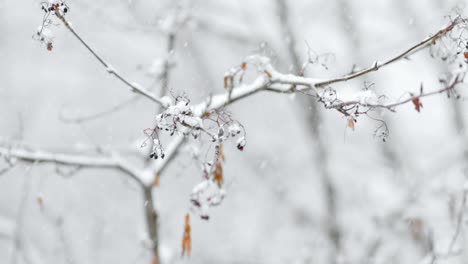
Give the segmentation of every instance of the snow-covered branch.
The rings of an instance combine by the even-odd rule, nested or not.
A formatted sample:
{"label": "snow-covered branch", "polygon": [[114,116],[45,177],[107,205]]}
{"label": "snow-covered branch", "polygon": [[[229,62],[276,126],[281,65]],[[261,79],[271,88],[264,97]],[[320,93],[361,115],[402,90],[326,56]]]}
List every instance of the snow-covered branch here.
{"label": "snow-covered branch", "polygon": [[24,148],[10,147],[12,148],[0,147],[0,156],[11,158],[16,158],[16,159],[28,162],[43,162],[78,166],[96,168],[103,168],[118,169],[127,174],[139,184],[143,184],[141,178],[142,173],[131,164],[119,156],[118,155],[102,156],[85,155],[79,154],[57,153],[41,150],[32,150]]}
{"label": "snow-covered branch", "polygon": [[[464,81],[462,77],[456,77],[452,83],[436,91],[424,93],[421,89],[421,93],[416,95],[410,94],[409,98],[395,102],[383,104],[384,103],[364,101],[362,99],[345,101],[339,100],[335,100],[331,103],[326,103],[320,95],[319,90],[333,83],[344,82],[370,73],[390,64],[405,58],[427,47],[452,30],[457,25],[467,20],[460,18],[456,18],[447,26],[438,31],[435,35],[427,38],[392,58],[382,63],[375,63],[370,67],[364,70],[337,78],[326,80],[295,75],[293,74],[284,74],[275,70],[268,58],[256,55],[251,56],[246,59],[242,66],[230,71],[225,77],[225,87],[228,80],[232,83],[237,74],[241,74],[240,80],[247,65],[254,65],[261,74],[251,84],[241,84],[235,87],[227,87],[231,90],[219,94],[210,96],[205,100],[199,104],[191,107],[194,118],[201,118],[210,111],[220,109],[242,99],[262,91],[281,93],[288,93],[305,92],[312,90],[317,98],[324,103],[325,108],[330,109],[335,109],[346,115],[350,115],[349,110],[356,110],[357,105],[368,109],[383,108],[394,111],[395,107],[411,102],[419,109],[420,105],[419,99],[421,98],[454,90],[455,86]],[[184,143],[183,135],[192,127],[188,126],[169,144],[169,148],[165,155],[166,158],[155,162],[152,166],[153,175],[160,174],[163,169],[172,161],[178,150]]]}
{"label": "snow-covered branch", "polygon": [[[256,79],[250,84],[243,84],[234,88],[231,93],[224,93],[212,96],[199,106],[198,110],[215,109],[223,107],[236,101],[261,91],[265,91],[281,93],[286,93],[305,92],[313,89],[316,93],[318,89],[323,88],[335,83],[343,82],[360,77],[375,71],[400,60],[405,59],[414,54],[428,47],[454,29],[458,24],[467,22],[465,18],[457,17],[451,23],[440,30],[432,36],[428,37],[404,51],[393,57],[383,62],[376,62],[370,67],[354,73],[335,78],[330,79],[310,78],[292,74],[284,74],[276,71],[266,58],[256,55],[248,57],[245,61],[260,61],[254,63],[263,74]],[[400,102],[395,105],[388,105],[382,107],[393,107],[403,103]],[[404,103],[411,101],[409,100]]]}
{"label": "snow-covered branch", "polygon": [[[322,88],[334,83],[344,82],[370,73],[378,70],[383,67],[400,60],[405,59],[412,55],[436,42],[440,38],[444,36],[455,28],[458,24],[466,22],[464,18],[458,17],[447,26],[441,29],[435,34],[423,40],[395,56],[383,62],[376,61],[372,66],[363,70],[335,78],[329,79],[310,78],[289,74],[283,74],[276,71],[270,63],[268,59],[256,55],[248,57],[246,61],[248,63],[257,60],[253,63],[264,73],[249,85],[241,85],[232,89],[229,93],[225,93],[213,96],[206,100],[196,108],[199,114],[209,109],[218,109],[246,97],[261,91],[266,91],[282,93],[290,93],[306,91],[312,89]],[[80,41],[107,70],[111,74],[115,76],[134,91],[144,96],[157,103],[165,108],[169,107],[167,101],[160,98],[142,88],[138,85],[131,83],[121,75],[99,55],[95,51],[71,26],[59,9],[55,9],[55,14],[63,23],[68,30]]]}
{"label": "snow-covered branch", "polygon": [[450,96],[450,92],[454,91],[455,87],[459,84],[463,83],[464,75],[460,75],[455,78],[451,84],[447,85],[440,89],[430,92],[424,92],[422,85],[419,94],[408,93],[409,97],[405,99],[394,102],[388,103],[378,103],[379,99],[376,94],[368,90],[363,92],[355,97],[360,97],[356,100],[352,100],[346,101],[337,100],[328,104],[324,101],[325,108],[330,109],[335,109],[339,110],[344,113],[348,113],[352,110],[357,110],[358,106],[368,109],[366,111],[378,108],[382,108],[394,112],[396,107],[412,102],[415,106],[416,110],[419,112],[422,105],[420,101],[421,98],[427,97],[447,92]]}

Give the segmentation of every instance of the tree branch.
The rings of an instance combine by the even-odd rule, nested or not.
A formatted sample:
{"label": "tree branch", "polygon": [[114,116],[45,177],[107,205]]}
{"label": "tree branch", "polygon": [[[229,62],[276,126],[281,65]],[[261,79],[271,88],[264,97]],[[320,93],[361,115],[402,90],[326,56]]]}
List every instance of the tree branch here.
{"label": "tree branch", "polygon": [[[260,76],[248,85],[241,85],[234,88],[231,94],[227,93],[218,94],[209,98],[195,108],[199,110],[214,109],[226,106],[241,99],[254,94],[260,91],[267,91],[281,93],[289,93],[302,92],[313,89],[315,92],[317,88],[321,88],[334,83],[344,82],[367,74],[378,70],[383,67],[405,58],[427,47],[440,38],[452,30],[457,25],[461,23],[467,22],[467,20],[459,17],[445,27],[440,30],[434,35],[425,39],[401,53],[382,63],[377,62],[368,68],[358,72],[340,77],[327,80],[298,76],[291,74],[283,74],[277,71],[269,64],[264,66],[264,71],[265,75]],[[255,58],[260,56],[251,56]]]}
{"label": "tree branch", "polygon": [[[251,85],[236,87],[230,96],[222,94],[209,99],[212,103],[209,107],[213,109],[225,106],[238,100],[263,90],[282,93],[290,93],[323,87],[334,83],[343,82],[368,74],[388,65],[405,58],[427,47],[433,43],[439,38],[451,31],[457,25],[467,20],[458,17],[447,26],[440,30],[434,35],[425,39],[401,53],[382,63],[375,62],[371,67],[358,72],[340,77],[327,80],[323,80],[312,78],[307,78],[290,74],[282,74],[273,69],[272,65],[266,65],[265,74],[270,78],[266,81],[265,76],[258,77]],[[70,25],[60,12],[56,9],[55,14],[64,24],[67,29],[81,42],[108,71],[128,86],[134,91],[146,97],[164,107],[169,106],[159,98],[143,89],[129,82],[119,74],[90,47]],[[289,87],[273,87],[272,84],[287,84],[292,85]],[[297,86],[303,86],[299,89]]]}
{"label": "tree branch", "polygon": [[56,153],[39,150],[30,150],[22,148],[12,148],[0,147],[0,156],[13,157],[26,162],[43,162],[69,165],[73,165],[96,168],[112,168],[120,170],[128,175],[140,185],[143,185],[140,174],[142,174],[139,170],[135,168],[129,163],[117,155],[113,155],[109,157],[76,154]]}
{"label": "tree branch", "polygon": [[414,54],[421,50],[425,49],[436,41],[436,40],[445,35],[452,30],[453,30],[456,25],[466,22],[468,20],[458,17],[447,26],[438,31],[435,35],[428,37],[417,44],[416,44],[403,52],[393,57],[382,63],[376,62],[370,67],[366,69],[350,74],[340,77],[320,82],[314,85],[317,87],[323,87],[335,83],[344,82],[367,74],[378,70],[383,67],[391,64],[402,59],[408,58],[409,56]]}
{"label": "tree branch", "polygon": [[412,95],[408,98],[400,101],[386,104],[370,103],[364,103],[360,101],[356,100],[347,101],[329,105],[328,107],[326,104],[325,108],[330,109],[343,109],[346,107],[352,108],[356,106],[360,106],[365,107],[370,109],[381,108],[387,109],[393,112],[396,107],[406,104],[410,102],[414,102],[413,103],[421,98],[427,97],[439,94],[453,90],[457,85],[463,82],[464,77],[457,76],[451,84],[444,87],[435,91],[423,93],[423,92],[417,95],[409,94]]}
{"label": "tree branch", "polygon": [[[434,41],[453,29],[458,24],[467,20],[458,18],[449,25],[440,30],[434,36],[429,37],[393,58],[381,64],[376,64],[372,67],[354,74],[330,80],[323,80],[281,73],[276,71],[270,64],[264,65],[264,75],[259,76],[250,84],[243,84],[234,88],[231,92],[225,92],[209,97],[203,102],[197,105],[193,106],[193,112],[196,117],[201,117],[210,110],[222,108],[242,99],[262,91],[266,91],[280,93],[288,93],[303,92],[312,89],[318,94],[316,88],[321,88],[329,84],[346,81],[369,73],[415,53],[420,50],[426,47]],[[454,88],[454,86],[461,81],[457,78],[453,84],[439,90],[429,93],[412,96],[408,99],[398,102],[385,105],[379,104],[372,105],[370,104],[361,104],[357,101],[351,101],[327,107],[337,109],[350,105],[355,105],[357,104],[369,107],[391,109],[397,106],[407,103],[416,99],[444,92]],[[178,149],[185,140],[182,135],[174,139],[171,143],[165,159],[153,164],[152,171],[156,174],[160,173],[172,161]],[[249,59],[256,58],[263,59],[258,56],[253,56]]]}
{"label": "tree branch", "polygon": [[164,107],[166,106],[162,100],[146,90],[142,88],[137,85],[131,83],[121,75],[109,64],[99,55],[92,49],[90,45],[85,42],[81,37],[71,26],[68,22],[60,12],[60,11],[56,9],[55,14],[63,23],[68,30],[77,38],[94,57],[105,67],[108,73],[113,75],[122,82],[126,85],[130,87],[132,91],[140,94],[151,100],[156,103]]}

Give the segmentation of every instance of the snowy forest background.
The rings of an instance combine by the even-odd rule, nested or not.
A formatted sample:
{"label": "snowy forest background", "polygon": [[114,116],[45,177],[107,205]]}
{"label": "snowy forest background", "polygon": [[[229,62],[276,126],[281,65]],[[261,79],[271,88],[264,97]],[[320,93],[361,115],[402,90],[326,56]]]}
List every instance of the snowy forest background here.
{"label": "snowy forest background", "polygon": [[[188,143],[162,174],[152,193],[158,218],[159,259],[161,263],[429,263],[467,263],[466,219],[456,225],[466,208],[464,200],[468,169],[467,106],[463,96],[460,100],[447,99],[445,94],[424,98],[420,114],[411,103],[398,108],[396,114],[383,110],[374,114],[385,119],[390,133],[386,143],[374,136],[376,122],[368,118],[360,118],[352,131],[343,115],[314,105],[310,97],[300,94],[289,95],[261,92],[230,105],[228,109],[247,130],[247,144],[243,153],[237,150],[234,143],[226,143],[224,169],[226,197],[221,205],[211,209],[209,221],[191,215],[191,257],[181,257],[181,242],[184,229],[184,218],[190,207],[189,194],[201,178],[200,166],[192,157],[193,148]],[[291,1],[219,1],[69,0],[67,18],[94,49],[129,79],[157,93],[161,86],[161,67],[169,55],[171,63],[167,87],[176,94],[185,93],[192,102],[199,102],[211,94],[223,92],[223,76],[228,69],[241,63],[246,56],[256,53],[270,56],[277,71],[292,72],[307,58],[307,45],[318,54],[331,53],[324,62],[328,69],[318,63],[307,68],[306,76],[328,77],[350,72],[354,65],[363,67],[395,55],[440,29],[456,6],[463,7],[463,2],[448,0],[413,0],[377,1],[373,0]],[[114,151],[135,163],[143,163],[148,151],[139,147],[145,139],[144,129],[153,126],[157,108],[154,103],[128,90],[92,57],[63,25],[54,27],[54,47],[51,52],[31,38],[42,20],[40,1],[0,0],[0,145],[4,148],[22,147],[64,153],[78,153],[91,156]],[[135,182],[116,169],[85,168],[51,163],[33,163],[1,159],[0,172],[0,263],[151,263],[154,259],[148,241],[144,196]],[[430,57],[427,49],[376,72],[335,86],[352,95],[372,83],[374,90],[395,99],[407,91],[418,91],[422,82],[428,90],[439,88],[438,78],[451,67]],[[168,24],[175,14],[183,19],[177,23],[172,52],[168,55]]]}

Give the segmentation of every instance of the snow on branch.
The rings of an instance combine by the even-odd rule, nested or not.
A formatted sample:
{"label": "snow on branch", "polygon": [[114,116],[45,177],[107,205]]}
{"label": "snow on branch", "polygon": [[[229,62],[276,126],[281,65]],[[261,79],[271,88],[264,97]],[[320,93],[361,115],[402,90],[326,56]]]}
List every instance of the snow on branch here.
{"label": "snow on branch", "polygon": [[[399,60],[406,59],[410,56],[426,48],[436,44],[436,41],[451,32],[456,26],[467,22],[465,18],[457,17],[446,26],[441,29],[435,34],[423,40],[393,57],[383,62],[374,62],[372,66],[363,70],[342,76],[330,79],[311,78],[290,74],[283,74],[275,70],[270,63],[269,59],[258,55],[249,56],[240,66],[229,71],[225,77],[225,88],[228,80],[232,83],[237,76],[241,82],[246,65],[253,64],[262,75],[248,85],[242,84],[236,87],[230,86],[229,96],[225,93],[220,94],[210,97],[203,103],[199,105],[199,110],[208,109],[215,109],[226,106],[238,100],[256,93],[260,91],[267,91],[281,93],[286,93],[305,92],[312,89],[316,94],[318,89],[327,87],[331,84],[342,82],[357,78],[378,70]],[[396,105],[388,105],[389,109]]]}
{"label": "snow on branch", "polygon": [[[364,114],[373,109],[384,108],[394,112],[395,107],[412,101],[419,112],[422,105],[419,100],[424,97],[444,92],[453,92],[456,85],[463,82],[464,76],[457,76],[453,83],[445,85],[441,90],[425,93],[421,90],[418,95],[410,94],[409,98],[395,102],[383,102],[371,91],[364,91],[354,100],[346,100],[338,99],[336,92],[330,85],[335,83],[348,81],[378,70],[383,67],[408,57],[425,48],[434,46],[438,40],[446,36],[461,24],[466,22],[465,18],[457,17],[435,34],[426,38],[395,56],[383,62],[376,62],[369,68],[339,77],[330,79],[310,78],[301,75],[285,74],[276,71],[268,58],[257,55],[248,56],[240,65],[229,70],[224,77],[224,86],[227,91],[213,96],[194,106],[189,106],[189,100],[174,102],[166,97],[160,98],[150,93],[136,84],[131,83],[123,77],[94,50],[72,27],[65,17],[70,8],[62,1],[51,1],[51,3],[41,6],[45,13],[42,25],[37,33],[39,40],[47,42],[48,38],[44,35],[47,28],[52,23],[49,17],[57,17],[65,26],[106,69],[134,91],[146,97],[162,106],[164,111],[156,118],[157,125],[147,133],[148,138],[153,140],[151,158],[161,158],[152,169],[155,175],[160,173],[172,159],[184,142],[184,137],[190,134],[196,139],[200,133],[205,133],[215,144],[221,144],[226,138],[222,137],[230,134],[223,132],[226,127],[241,124],[226,114],[214,127],[209,128],[203,124],[213,115],[217,115],[219,120],[221,109],[237,101],[261,91],[266,91],[280,93],[295,93],[299,92],[314,96],[322,103],[326,109],[334,109],[348,117],[348,126],[353,128],[357,115]],[[170,132],[171,136],[176,134],[176,139],[169,146],[168,151],[165,151],[159,139],[158,130]],[[247,67],[252,68],[252,65],[260,75],[250,84],[242,84],[243,77]],[[238,141],[243,150],[245,143],[245,130],[242,137]],[[388,135],[387,131],[383,135]]]}
{"label": "snow on branch", "polygon": [[[227,112],[224,108],[231,104],[261,91],[281,93],[301,93],[315,97],[327,109],[336,110],[347,118],[348,126],[353,129],[358,116],[364,114],[381,123],[375,133],[385,140],[389,131],[384,121],[373,118],[367,115],[369,111],[379,108],[395,111],[395,107],[412,102],[417,111],[422,110],[421,98],[442,93],[453,94],[459,97],[455,89],[457,85],[463,83],[466,70],[454,74],[454,78],[442,82],[443,88],[430,92],[424,92],[422,85],[419,94],[406,93],[410,97],[392,102],[386,101],[385,95],[378,96],[371,90],[366,88],[349,100],[342,99],[330,85],[343,82],[369,74],[395,62],[402,60],[428,47],[431,47],[431,56],[437,56],[446,61],[448,57],[457,59],[461,53],[460,42],[466,42],[459,34],[458,38],[451,35],[455,30],[463,32],[467,29],[467,19],[457,17],[435,34],[426,38],[384,62],[375,61],[369,68],[331,79],[311,78],[302,75],[308,64],[318,60],[310,58],[306,61],[298,75],[280,73],[273,66],[269,58],[258,55],[249,56],[239,65],[227,71],[224,77],[224,92],[209,97],[197,105],[190,105],[190,100],[184,96],[178,96],[173,100],[166,96],[160,98],[124,78],[91,47],[72,27],[65,17],[69,9],[63,1],[56,0],[42,6],[45,13],[42,25],[37,32],[37,39],[45,43],[48,50],[52,50],[52,39],[48,34],[48,28],[52,23],[49,16],[58,18],[65,26],[98,61],[105,67],[107,71],[129,87],[135,92],[144,96],[163,107],[162,112],[156,116],[156,127],[144,130],[148,140],[152,140],[150,145],[144,142],[142,146],[152,145],[150,158],[157,159],[140,173],[124,161],[114,156],[97,158],[84,156],[67,156],[63,154],[53,154],[42,152],[30,152],[23,150],[8,151],[19,158],[30,161],[35,160],[95,167],[112,167],[122,169],[147,188],[152,183],[152,179],[158,176],[176,156],[180,148],[189,137],[199,141],[203,135],[214,147],[215,153],[213,161],[203,161],[204,181],[196,193],[202,189],[204,193],[213,186],[216,194],[222,186],[212,184],[215,180],[215,169],[221,165],[219,151],[227,140],[237,138],[237,148],[242,151],[246,144],[246,133],[244,127]],[[433,52],[442,38],[447,38],[455,47],[456,51]],[[257,78],[249,84],[242,83],[246,69],[255,69],[258,74]],[[167,148],[163,147],[159,135],[164,131],[175,137]],[[174,38],[173,34],[168,48],[170,52]],[[468,60],[468,45],[463,56]],[[167,79],[163,87],[167,88]],[[166,64],[166,72],[170,65]]]}
{"label": "snow on branch", "polygon": [[[460,97],[454,89],[457,85],[463,83],[465,76],[465,74],[458,76],[448,85],[440,89],[430,92],[425,92],[421,83],[420,93],[418,94],[408,93],[409,97],[405,99],[394,102],[386,103],[377,103],[381,100],[382,96],[378,97],[375,93],[370,90],[367,90],[357,95],[357,100],[343,101],[336,99],[332,101],[327,103],[323,98],[323,97],[318,100],[324,102],[325,108],[330,109],[336,109],[344,113],[348,116],[351,110],[355,110],[359,113],[365,113],[372,109],[379,108],[383,108],[388,110],[394,112],[396,107],[412,102],[414,105],[416,110],[419,112],[422,105],[420,101],[421,98],[439,94],[447,92],[448,96],[453,93],[458,98]],[[359,112],[358,107],[362,107],[367,108],[364,112]]]}
{"label": "snow on branch", "polygon": [[[357,116],[378,108],[383,108],[394,112],[397,106],[412,102],[416,108],[418,112],[422,106],[420,99],[425,97],[443,93],[458,95],[455,90],[456,86],[463,83],[465,73],[458,73],[452,81],[440,81],[444,85],[441,89],[430,92],[424,92],[421,85],[420,94],[407,93],[410,97],[393,102],[387,102],[384,95],[378,96],[371,90],[365,90],[355,95],[355,99],[349,100],[339,99],[334,89],[328,85],[343,82],[369,74],[395,62],[406,58],[428,47],[434,46],[439,39],[445,36],[462,23],[467,23],[465,19],[458,17],[441,29],[435,34],[423,40],[395,56],[381,63],[377,62],[368,68],[357,72],[340,77],[326,80],[315,78],[310,78],[298,75],[280,73],[274,69],[268,58],[258,55],[249,56],[238,66],[227,71],[224,77],[224,86],[227,91],[209,97],[199,104],[189,107],[191,117],[204,119],[210,111],[221,109],[237,101],[262,91],[281,93],[302,93],[316,97],[318,101],[322,103],[326,109],[335,109],[348,118],[348,126],[353,128]],[[166,167],[184,141],[181,137],[194,127],[188,125],[181,130],[179,136],[170,143],[171,151],[165,153],[166,159],[159,160],[153,168],[156,174],[160,173],[161,169]],[[247,68],[253,66],[259,74],[257,78],[249,84],[242,83],[243,77]],[[376,130],[376,134],[385,141],[389,131],[384,121],[371,118],[382,123]],[[203,126],[196,126],[197,130],[203,130]],[[311,94],[305,93],[312,90]],[[180,111],[185,111],[180,107]]]}
{"label": "snow on branch", "polygon": [[6,157],[10,159],[14,158],[20,160],[28,162],[40,162],[53,163],[67,165],[71,165],[83,167],[102,168],[118,169],[124,172],[141,185],[142,183],[141,177],[142,173],[126,161],[117,155],[105,156],[98,156],[78,154],[58,153],[41,150],[32,150],[24,148],[10,147],[12,148],[0,147],[0,156]]}
{"label": "snow on branch", "polygon": [[[271,64],[268,58],[257,55],[250,56],[238,67],[232,69],[226,73],[224,80],[225,84],[225,88],[229,88],[227,94],[222,94],[211,97],[194,109],[199,112],[205,110],[219,108],[261,91],[266,91],[282,93],[289,93],[300,92],[318,88],[323,88],[335,83],[344,82],[367,74],[378,70],[383,67],[410,56],[419,51],[434,44],[437,40],[451,32],[457,25],[468,22],[464,18],[456,17],[446,26],[441,29],[435,34],[423,40],[395,56],[383,62],[376,61],[372,66],[366,69],[339,77],[330,79],[309,78],[290,74],[283,74],[276,71]],[[39,29],[37,33],[41,41],[45,41],[43,35],[48,26],[52,24],[49,18],[52,14],[62,21],[65,26],[85,47],[106,69],[108,72],[116,77],[134,91],[150,99],[165,108],[170,107],[167,101],[160,98],[142,88],[138,85],[130,82],[121,75],[108,63],[99,55],[95,51],[72,27],[65,17],[69,9],[64,3],[64,1],[57,1],[49,6],[43,7],[45,14],[42,25]],[[235,88],[233,84],[235,76],[241,81],[247,65],[253,65],[263,74],[250,85],[241,85]]]}

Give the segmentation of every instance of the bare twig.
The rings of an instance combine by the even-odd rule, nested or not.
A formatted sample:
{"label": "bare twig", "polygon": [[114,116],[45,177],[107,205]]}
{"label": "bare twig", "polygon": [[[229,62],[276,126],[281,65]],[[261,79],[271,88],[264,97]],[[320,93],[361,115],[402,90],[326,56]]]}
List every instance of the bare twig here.
{"label": "bare twig", "polygon": [[87,115],[73,117],[69,117],[65,116],[62,112],[60,115],[60,120],[66,123],[83,123],[95,120],[101,118],[105,117],[125,108],[131,104],[135,102],[140,98],[142,97],[139,96],[135,96],[131,98],[121,102],[103,111]]}
{"label": "bare twig", "polygon": [[457,25],[467,21],[462,18],[457,18],[447,26],[440,30],[434,35],[423,40],[405,51],[390,59],[382,63],[375,62],[371,67],[361,71],[341,77],[326,80],[314,78],[310,78],[288,74],[283,74],[277,71],[270,65],[265,66],[266,70],[270,76],[260,76],[249,85],[242,85],[234,88],[231,95],[223,93],[211,97],[205,101],[205,107],[200,108],[209,108],[213,109],[226,106],[241,99],[261,91],[266,91],[280,93],[287,93],[304,92],[308,90],[313,90],[317,93],[316,89],[324,87],[334,83],[343,82],[368,74],[390,64],[405,58],[429,46],[435,41],[449,32]]}
{"label": "bare twig", "polygon": [[438,31],[437,33],[432,36],[428,37],[417,44],[413,46],[401,53],[385,61],[380,63],[376,62],[370,67],[366,69],[350,74],[340,77],[320,82],[314,85],[317,87],[323,87],[335,83],[347,81],[367,74],[378,70],[383,67],[391,64],[402,59],[408,58],[410,56],[430,46],[430,45],[449,32],[453,30],[456,25],[466,22],[467,20],[459,17],[454,20],[447,26]]}
{"label": "bare twig", "polygon": [[[258,77],[250,87],[257,86],[253,89],[244,89],[247,87],[237,87],[232,93],[223,103],[222,106],[225,106],[238,100],[263,90],[282,93],[289,93],[323,87],[335,83],[347,81],[364,75],[377,70],[381,68],[411,55],[427,47],[432,43],[452,30],[457,25],[467,20],[458,17],[447,26],[440,30],[434,35],[425,39],[396,56],[382,63],[377,62],[367,69],[351,74],[340,77],[327,80],[321,80],[313,78],[307,78],[299,76],[282,74],[271,69],[267,72],[272,76],[267,80]],[[167,107],[162,100],[143,89],[129,82],[119,74],[92,49],[69,24],[59,11],[55,11],[56,15],[64,24],[69,31],[88,49],[103,66],[105,66],[109,73],[114,75],[120,80],[134,90],[162,106]],[[288,84],[292,86],[286,87],[281,86],[277,87],[271,86],[274,84]],[[217,108],[221,106],[216,105],[211,108]],[[295,86],[302,86],[302,88],[298,88]]]}
{"label": "bare twig", "polygon": [[121,75],[109,64],[99,55],[92,49],[88,43],[83,40],[79,34],[75,31],[64,17],[60,12],[61,11],[56,10],[55,12],[56,16],[60,19],[68,30],[77,38],[94,57],[105,67],[109,74],[111,74],[128,86],[135,92],[140,94],[151,100],[159,105],[164,106],[163,101],[151,93],[137,85],[131,83],[125,78]]}

